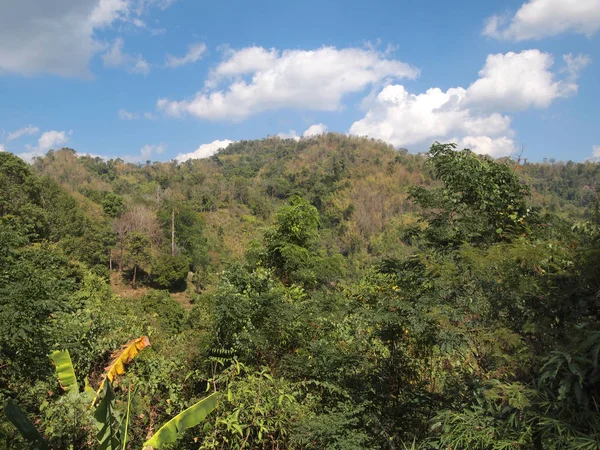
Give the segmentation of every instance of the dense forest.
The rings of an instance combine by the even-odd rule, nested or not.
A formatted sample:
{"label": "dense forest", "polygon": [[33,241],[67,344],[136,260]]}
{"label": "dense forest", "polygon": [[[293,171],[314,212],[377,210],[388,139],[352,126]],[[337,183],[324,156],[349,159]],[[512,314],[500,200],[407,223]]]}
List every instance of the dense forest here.
{"label": "dense forest", "polygon": [[272,138],[234,143],[208,159],[137,164],[80,155],[68,148],[52,151],[28,164],[8,152],[0,152],[0,405],[0,449],[370,449],[600,449],[600,164],[547,161],[536,163],[486,157],[435,142],[427,154],[413,154],[378,141],[330,133],[301,140]]}

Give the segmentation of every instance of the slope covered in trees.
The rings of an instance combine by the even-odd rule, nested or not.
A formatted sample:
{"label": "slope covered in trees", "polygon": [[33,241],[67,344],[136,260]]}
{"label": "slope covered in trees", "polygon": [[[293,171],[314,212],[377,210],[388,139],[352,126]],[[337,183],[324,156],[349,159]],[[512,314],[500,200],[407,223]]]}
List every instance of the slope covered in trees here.
{"label": "slope covered in trees", "polygon": [[[510,160],[497,161],[436,143],[427,155],[412,155],[375,141],[330,134],[298,141],[275,138],[233,144],[207,160],[136,165],[76,155],[71,149],[52,151],[29,166],[9,153],[0,153],[0,400],[19,407],[50,448],[141,448],[162,425],[214,391],[219,405],[198,425],[181,432],[177,442],[159,448],[432,449],[594,449],[600,444],[599,382],[600,320],[598,164],[518,164]],[[151,345],[130,358],[110,383],[102,383],[104,370],[120,347],[146,335]],[[30,448],[13,423],[10,407],[0,418],[0,448]],[[48,357],[55,351],[69,350],[77,380],[67,390]],[[87,384],[100,392],[101,406],[91,406]],[[114,433],[107,439],[97,430],[114,422]]]}

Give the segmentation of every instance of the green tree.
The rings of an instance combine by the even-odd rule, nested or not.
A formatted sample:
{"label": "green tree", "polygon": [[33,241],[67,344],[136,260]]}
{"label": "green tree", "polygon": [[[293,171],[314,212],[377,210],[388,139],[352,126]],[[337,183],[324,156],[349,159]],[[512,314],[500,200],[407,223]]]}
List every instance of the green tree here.
{"label": "green tree", "polygon": [[173,256],[166,254],[162,254],[154,259],[152,266],[152,281],[160,287],[160,288],[169,289],[175,288],[179,286],[184,285],[189,271],[189,262],[186,256],[182,255],[177,255]]}
{"label": "green tree", "polygon": [[488,157],[478,156],[468,150],[456,151],[456,145],[434,143],[429,152],[429,164],[435,177],[443,181],[443,187],[432,189],[417,186],[410,189],[410,196],[416,204],[425,209],[425,217],[428,224],[426,236],[434,245],[441,247],[455,247],[463,242],[469,242],[475,244],[488,244],[513,237],[527,232],[532,213],[526,201],[530,193],[528,186],[522,183],[512,169],[506,164],[499,163]]}
{"label": "green tree", "polygon": [[125,210],[125,206],[123,198],[121,196],[108,192],[105,196],[102,202],[102,207],[105,213],[106,214],[111,217],[114,218],[118,217],[123,214]]}
{"label": "green tree", "polygon": [[127,264],[133,265],[133,272],[132,285],[135,289],[137,274],[138,267],[143,267],[150,263],[151,257],[150,247],[152,246],[149,238],[143,234],[136,231],[133,231],[127,235],[126,244],[126,251],[127,249],[126,258]]}
{"label": "green tree", "polygon": [[267,265],[274,269],[277,275],[284,283],[310,281],[315,278],[314,269],[314,257],[310,252],[315,251],[318,238],[319,215],[316,208],[300,197],[295,197],[290,200],[289,204],[280,208],[277,213],[277,226],[265,232],[265,248]]}

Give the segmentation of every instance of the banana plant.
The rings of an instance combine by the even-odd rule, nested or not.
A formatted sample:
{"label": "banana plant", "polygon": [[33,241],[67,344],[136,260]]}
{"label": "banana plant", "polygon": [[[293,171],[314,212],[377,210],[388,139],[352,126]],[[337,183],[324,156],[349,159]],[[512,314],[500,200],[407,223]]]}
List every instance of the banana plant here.
{"label": "banana plant", "polygon": [[150,450],[157,449],[166,444],[172,443],[176,441],[184,430],[196,426],[205,419],[207,415],[215,409],[217,405],[217,392],[203,399],[174,417],[160,428],[144,445],[144,450]]}
{"label": "banana plant", "polygon": [[49,450],[49,446],[44,440],[40,433],[19,407],[10,399],[8,399],[4,407],[4,413],[9,420],[17,429],[23,438],[29,442],[31,448],[35,450]]}
{"label": "banana plant", "polygon": [[110,364],[105,369],[103,380],[92,402],[92,406],[94,405],[103,389],[106,379],[113,383],[116,377],[116,376],[124,374],[125,370],[125,365],[127,364],[144,349],[150,345],[149,337],[143,336],[127,343],[122,350],[114,353]]}
{"label": "banana plant", "polygon": [[[97,424],[98,432],[96,436],[100,450],[125,450],[127,445],[127,439],[130,417],[132,394],[130,385],[128,392],[127,412],[124,418],[120,420],[115,408],[116,397],[112,384],[116,376],[124,373],[124,366],[132,360],[136,355],[150,344],[147,336],[128,342],[123,350],[115,354],[111,364],[106,368],[104,378],[94,398],[92,406],[96,403],[102,391],[102,398],[94,413]],[[217,407],[217,394],[215,393],[198,402],[171,419],[160,428],[144,445],[144,449],[150,450],[157,449],[166,444],[175,442],[186,429],[196,426],[205,419],[207,415]],[[31,448],[37,450],[49,450],[49,447],[39,432],[20,409],[9,399],[4,408],[7,418],[12,422],[23,437],[31,444]],[[68,350],[54,351],[49,357],[55,366],[58,379],[63,390],[67,391],[79,388],[72,362]],[[85,392],[91,395],[95,394],[85,378]]]}
{"label": "banana plant", "polygon": [[68,350],[63,350],[59,351],[55,351],[49,356],[55,366],[55,368],[60,385],[63,390],[68,391],[73,388],[77,389],[78,385],[75,373],[70,355]]}

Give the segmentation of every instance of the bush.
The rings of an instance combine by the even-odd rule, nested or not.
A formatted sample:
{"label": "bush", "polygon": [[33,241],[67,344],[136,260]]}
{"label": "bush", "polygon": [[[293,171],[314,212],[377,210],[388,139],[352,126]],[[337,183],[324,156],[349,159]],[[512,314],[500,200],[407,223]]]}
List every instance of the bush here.
{"label": "bush", "polygon": [[189,263],[187,258],[183,255],[171,256],[164,253],[154,260],[152,267],[152,280],[159,288],[171,289],[184,286],[189,269]]}

